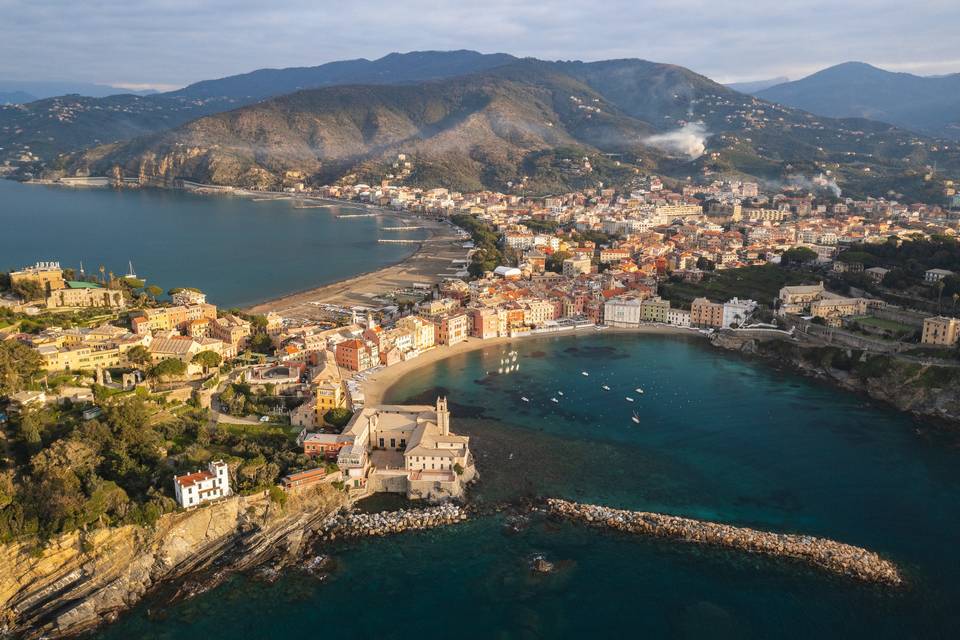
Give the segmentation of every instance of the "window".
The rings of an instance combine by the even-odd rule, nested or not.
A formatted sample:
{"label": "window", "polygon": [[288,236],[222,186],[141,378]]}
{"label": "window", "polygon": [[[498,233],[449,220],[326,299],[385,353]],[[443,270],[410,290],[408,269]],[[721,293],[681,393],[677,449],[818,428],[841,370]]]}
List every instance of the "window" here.
{"label": "window", "polygon": [[379,438],[379,447],[382,448],[384,447],[384,438],[380,437],[382,438]]}
{"label": "window", "polygon": [[396,442],[395,438],[391,438],[390,441],[390,447],[392,448],[396,448]]}

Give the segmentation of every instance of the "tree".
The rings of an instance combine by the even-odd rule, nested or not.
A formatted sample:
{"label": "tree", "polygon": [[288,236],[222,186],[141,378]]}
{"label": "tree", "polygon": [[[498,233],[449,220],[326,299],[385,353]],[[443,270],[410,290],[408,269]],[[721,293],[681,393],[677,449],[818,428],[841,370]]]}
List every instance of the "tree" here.
{"label": "tree", "polygon": [[187,372],[187,364],[175,358],[170,358],[161,361],[152,367],[150,371],[151,375],[159,379],[182,376]]}
{"label": "tree", "polygon": [[13,394],[21,390],[31,383],[39,374],[42,361],[38,353],[33,349],[20,341],[0,341],[0,396]]}
{"label": "tree", "polygon": [[785,265],[794,264],[803,264],[813,262],[819,257],[816,252],[806,247],[794,247],[782,253],[781,260],[781,264]]}
{"label": "tree", "polygon": [[132,363],[141,367],[147,364],[151,361],[151,355],[148,349],[140,344],[129,349],[126,354],[127,360]]}
{"label": "tree", "polygon": [[155,300],[159,296],[163,294],[163,289],[155,285],[151,285],[147,287],[146,286],[145,291],[149,296]]}
{"label": "tree", "polygon": [[353,412],[345,408],[335,408],[327,411],[324,415],[324,420],[328,423],[335,427],[342,428],[349,422],[353,415]]}
{"label": "tree", "polygon": [[200,365],[206,373],[210,369],[220,366],[222,361],[222,357],[214,351],[206,350],[198,353],[192,358],[191,362]]}
{"label": "tree", "polygon": [[45,293],[44,287],[37,281],[32,279],[24,279],[12,285],[12,289],[15,294],[27,302],[42,299]]}
{"label": "tree", "polygon": [[273,345],[270,336],[263,332],[257,333],[252,336],[249,343],[249,348],[255,352],[269,355],[273,350]]}

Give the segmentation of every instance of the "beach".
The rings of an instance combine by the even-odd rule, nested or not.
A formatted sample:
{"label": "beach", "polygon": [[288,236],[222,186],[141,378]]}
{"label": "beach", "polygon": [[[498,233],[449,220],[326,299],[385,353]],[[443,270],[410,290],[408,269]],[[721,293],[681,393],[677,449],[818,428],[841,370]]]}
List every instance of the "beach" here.
{"label": "beach", "polygon": [[[409,219],[428,233],[428,237],[419,243],[418,249],[410,256],[396,264],[313,289],[276,298],[250,307],[247,311],[253,314],[277,313],[287,318],[303,320],[323,319],[324,315],[320,304],[331,304],[345,307],[360,306],[376,306],[375,298],[402,288],[408,288],[414,285],[432,285],[466,268],[466,263],[458,263],[454,261],[467,259],[467,250],[463,246],[464,241],[448,223],[385,210],[375,210],[384,215]],[[350,224],[350,220],[341,220],[341,224]]]}
{"label": "beach", "polygon": [[[513,337],[502,337],[487,339],[471,338],[452,346],[438,346],[412,359],[379,370],[368,376],[363,385],[365,405],[382,404],[391,387],[406,375],[420,368],[448,358],[486,348],[493,348],[520,341],[589,335],[593,335],[597,331],[591,328],[581,330]],[[602,333],[621,333],[659,335],[704,336],[697,331],[684,328],[661,325],[645,325],[637,328],[605,328]]]}

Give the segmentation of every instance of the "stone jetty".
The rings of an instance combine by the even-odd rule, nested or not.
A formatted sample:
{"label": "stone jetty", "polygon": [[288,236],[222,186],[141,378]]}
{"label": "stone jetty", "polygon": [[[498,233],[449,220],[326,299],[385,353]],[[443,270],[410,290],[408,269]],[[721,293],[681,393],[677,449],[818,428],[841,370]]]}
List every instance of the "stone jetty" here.
{"label": "stone jetty", "polygon": [[802,535],[774,533],[687,518],[647,512],[637,512],[577,503],[559,499],[547,499],[547,512],[560,518],[630,533],[707,544],[732,549],[797,560],[820,569],[866,582],[897,586],[904,582],[896,565],[869,550],[828,539]]}
{"label": "stone jetty", "polygon": [[409,531],[422,530],[459,523],[469,518],[467,513],[460,505],[449,503],[421,509],[412,509],[375,513],[371,514],[354,512],[342,513],[330,517],[324,524],[320,531],[320,537],[324,540],[333,540],[339,538],[349,538],[390,535]]}

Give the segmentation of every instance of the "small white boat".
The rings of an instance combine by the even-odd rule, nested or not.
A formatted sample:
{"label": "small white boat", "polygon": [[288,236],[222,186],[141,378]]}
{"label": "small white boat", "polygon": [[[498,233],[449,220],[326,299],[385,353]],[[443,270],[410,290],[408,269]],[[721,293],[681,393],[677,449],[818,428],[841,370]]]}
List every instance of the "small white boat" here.
{"label": "small white boat", "polygon": [[589,376],[589,373],[585,371],[582,371],[581,374],[586,377],[587,376]]}
{"label": "small white boat", "polygon": [[643,389],[638,387],[635,390],[637,393],[642,394],[644,393]]}
{"label": "small white boat", "polygon": [[565,394],[562,391],[558,391],[557,393],[559,396],[563,396]]}
{"label": "small white boat", "polygon": [[625,397],[625,400],[629,402],[634,402],[634,399],[631,397]]}
{"label": "small white boat", "polygon": [[503,374],[503,368],[502,366],[498,368],[498,372],[499,374]]}
{"label": "small white boat", "polygon": [[634,412],[631,418],[634,423],[639,424],[640,422],[639,416]]}
{"label": "small white boat", "polygon": [[521,400],[524,402],[528,402],[530,401],[527,397],[523,397],[522,395]]}
{"label": "small white boat", "polygon": [[552,402],[557,403],[559,402],[557,398],[555,397],[554,397],[550,399]]}
{"label": "small white boat", "polygon": [[607,385],[602,385],[602,389],[608,391],[610,390],[610,387]]}
{"label": "small white boat", "polygon": [[518,357],[517,354],[514,354],[512,357],[512,361],[515,362],[516,362]]}

